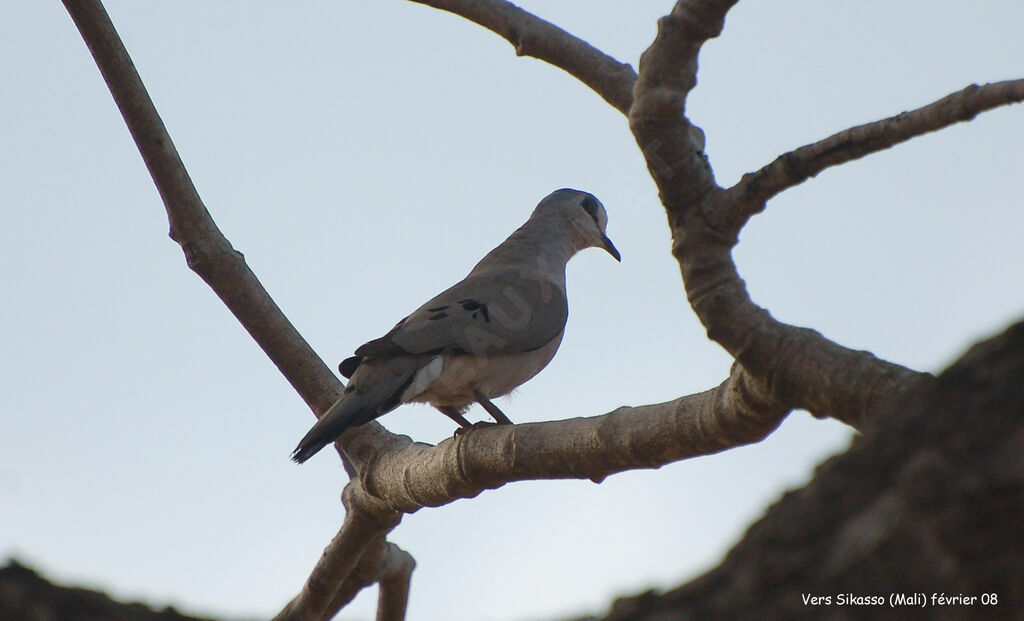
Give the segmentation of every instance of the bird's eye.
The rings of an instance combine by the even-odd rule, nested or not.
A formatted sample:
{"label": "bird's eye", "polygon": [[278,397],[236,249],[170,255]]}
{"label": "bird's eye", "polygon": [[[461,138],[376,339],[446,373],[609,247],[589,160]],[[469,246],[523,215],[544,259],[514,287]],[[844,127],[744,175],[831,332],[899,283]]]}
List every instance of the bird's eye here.
{"label": "bird's eye", "polygon": [[586,195],[581,204],[582,207],[586,212],[596,223],[600,224],[598,218],[598,204],[595,198]]}

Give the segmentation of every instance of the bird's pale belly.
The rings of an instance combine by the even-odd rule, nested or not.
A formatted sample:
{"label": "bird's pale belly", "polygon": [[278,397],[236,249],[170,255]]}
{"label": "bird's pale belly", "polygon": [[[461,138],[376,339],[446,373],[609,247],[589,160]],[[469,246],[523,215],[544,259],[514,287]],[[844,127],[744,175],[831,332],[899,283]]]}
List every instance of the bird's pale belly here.
{"label": "bird's pale belly", "polygon": [[438,356],[418,372],[402,396],[400,401],[428,403],[437,406],[449,406],[462,409],[476,401],[475,391],[489,399],[506,395],[541,371],[552,359],[559,346],[562,334],[538,350],[510,355],[477,356],[473,355],[452,355]]}

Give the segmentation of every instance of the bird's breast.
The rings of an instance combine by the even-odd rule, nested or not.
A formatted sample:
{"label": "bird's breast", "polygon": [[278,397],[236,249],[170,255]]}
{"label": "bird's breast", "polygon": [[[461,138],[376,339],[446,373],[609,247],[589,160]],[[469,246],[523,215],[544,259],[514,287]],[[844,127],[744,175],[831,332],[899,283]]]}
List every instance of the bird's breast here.
{"label": "bird's breast", "polygon": [[558,348],[562,337],[561,332],[556,338],[536,350],[512,354],[496,355],[453,354],[436,356],[417,372],[402,396],[402,402],[419,402],[439,406],[465,407],[474,402],[477,391],[489,399],[506,395],[536,375],[550,362]]}

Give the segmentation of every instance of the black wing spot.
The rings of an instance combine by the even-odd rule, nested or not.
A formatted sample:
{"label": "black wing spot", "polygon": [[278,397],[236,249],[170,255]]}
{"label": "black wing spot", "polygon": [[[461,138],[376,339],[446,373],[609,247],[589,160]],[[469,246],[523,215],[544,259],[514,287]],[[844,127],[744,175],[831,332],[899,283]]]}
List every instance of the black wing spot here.
{"label": "black wing spot", "polygon": [[464,310],[472,313],[472,318],[474,319],[478,318],[478,314],[482,314],[485,321],[489,322],[490,320],[487,304],[471,299],[458,300],[458,302]]}
{"label": "black wing spot", "polygon": [[448,313],[442,311],[430,316],[428,319],[431,320],[439,320],[444,318],[448,316]]}
{"label": "black wing spot", "polygon": [[441,306],[427,309],[427,311],[433,313],[443,311],[449,308],[449,305],[445,305]]}
{"label": "black wing spot", "polygon": [[348,358],[347,358],[340,363],[338,367],[341,374],[346,378],[351,378],[356,369],[359,367],[363,360],[363,356],[353,356]]}

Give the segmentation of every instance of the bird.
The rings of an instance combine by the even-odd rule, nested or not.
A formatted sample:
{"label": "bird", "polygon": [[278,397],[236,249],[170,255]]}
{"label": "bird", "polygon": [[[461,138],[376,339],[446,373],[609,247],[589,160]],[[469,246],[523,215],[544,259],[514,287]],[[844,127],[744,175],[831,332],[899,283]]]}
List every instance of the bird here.
{"label": "bird", "polygon": [[537,374],[552,360],[561,342],[568,315],[565,275],[566,264],[577,252],[590,247],[602,248],[619,262],[622,257],[606,233],[608,215],[602,203],[588,192],[563,187],[542,198],[526,222],[480,260],[464,279],[437,295],[397,323],[387,334],[364,344],[339,364],[340,373],[349,380],[341,395],[300,441],[290,458],[302,464],[349,429],[366,423],[408,402],[428,403],[460,425],[456,433],[475,427],[462,415],[477,402],[500,424],[512,424],[508,417],[490,400],[508,394]]}

